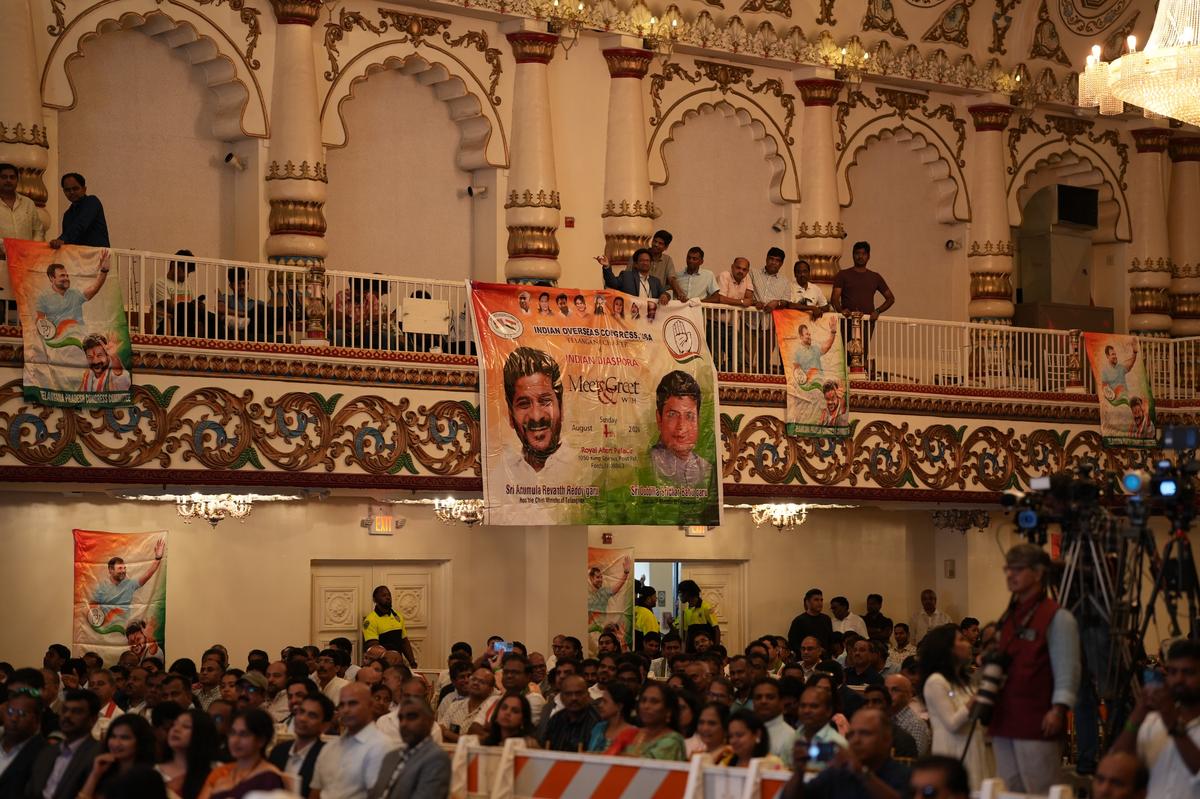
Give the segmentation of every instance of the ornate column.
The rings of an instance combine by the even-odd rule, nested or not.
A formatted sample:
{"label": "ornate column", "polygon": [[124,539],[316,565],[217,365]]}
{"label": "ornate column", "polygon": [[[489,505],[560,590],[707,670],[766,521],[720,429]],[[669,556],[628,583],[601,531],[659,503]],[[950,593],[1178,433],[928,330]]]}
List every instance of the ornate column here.
{"label": "ornate column", "polygon": [[531,29],[532,21],[520,20],[504,24],[502,28],[506,33],[516,62],[509,192],[504,208],[508,233],[508,258],[505,268],[506,279],[541,279],[556,280],[560,277],[559,248],[555,235],[559,223],[560,203],[557,187],[548,79],[549,66],[560,38],[554,34]]}
{"label": "ornate column", "polygon": [[654,54],[642,48],[640,40],[625,36],[608,38],[603,53],[611,79],[608,112],[604,197],[602,224],[605,240],[605,253],[618,273],[635,250],[647,244],[654,230],[653,219],[659,214],[653,203],[648,171],[642,80],[647,73]]}
{"label": "ornate column", "polygon": [[270,210],[268,223],[270,233],[264,245],[269,262],[308,265],[310,272],[306,284],[305,315],[305,340],[309,343],[326,341],[324,260],[327,254],[323,208],[327,190],[326,166],[323,157],[312,30],[322,8],[321,0],[270,0],[278,23],[276,36],[271,128],[266,179]]}
{"label": "ornate column", "polygon": [[800,197],[799,220],[796,224],[796,258],[806,260],[811,264],[810,278],[814,283],[823,284],[826,294],[840,268],[839,261],[844,245],[845,232],[841,222],[836,180],[836,152],[834,142],[834,107],[843,85],[841,81],[833,79],[834,71],[824,68],[806,68],[793,73],[804,106],[803,133],[800,143],[800,159],[803,166],[800,173]]}
{"label": "ornate column", "polygon": [[1200,206],[1200,135],[1177,135],[1170,140],[1168,149],[1172,164],[1169,204],[1169,236],[1172,277],[1170,288],[1172,299],[1172,317],[1171,334],[1176,337],[1200,335],[1200,225],[1197,221],[1197,210]]}
{"label": "ornate column", "polygon": [[48,195],[43,176],[48,163],[48,142],[46,129],[43,123],[39,73],[35,53],[32,16],[27,0],[12,0],[0,25],[0,73],[5,76],[0,82],[0,160],[17,166],[19,173],[18,192],[27,196],[35,202],[51,236],[57,232],[57,227],[50,224],[45,208]]}
{"label": "ornate column", "polygon": [[1170,130],[1165,128],[1144,128],[1131,131],[1137,151],[1130,173],[1130,198],[1133,233],[1127,252],[1130,259],[1127,269],[1129,291],[1128,322],[1127,329],[1130,334],[1168,336],[1171,330],[1171,263],[1163,178],[1163,157],[1170,139]]}
{"label": "ornate column", "polygon": [[971,295],[968,309],[970,321],[1010,325],[1014,311],[1011,277],[1013,263],[1013,244],[1007,209],[1007,198],[1004,133],[1013,109],[1002,102],[968,106],[974,125],[972,170],[972,212],[971,239],[967,254]]}

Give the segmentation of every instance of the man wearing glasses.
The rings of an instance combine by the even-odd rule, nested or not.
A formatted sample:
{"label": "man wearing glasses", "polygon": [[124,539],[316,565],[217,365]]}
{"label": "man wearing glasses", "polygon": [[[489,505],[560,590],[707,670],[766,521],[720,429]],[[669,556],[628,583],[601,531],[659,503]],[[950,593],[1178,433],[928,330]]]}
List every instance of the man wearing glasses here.
{"label": "man wearing glasses", "polygon": [[0,741],[0,796],[21,796],[31,776],[34,764],[46,743],[40,732],[41,719],[44,708],[40,689],[23,686],[10,691],[5,709],[3,737]]}

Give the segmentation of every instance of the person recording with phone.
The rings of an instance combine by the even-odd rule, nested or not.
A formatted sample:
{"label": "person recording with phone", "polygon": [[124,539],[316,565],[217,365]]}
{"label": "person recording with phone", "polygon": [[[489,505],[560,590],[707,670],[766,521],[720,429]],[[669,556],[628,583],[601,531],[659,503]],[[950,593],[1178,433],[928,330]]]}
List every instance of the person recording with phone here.
{"label": "person recording with phone", "polygon": [[[986,705],[995,697],[988,729],[992,739],[998,775],[1010,791],[1044,794],[1058,781],[1061,769],[1062,738],[1066,728],[1067,711],[1075,704],[1081,675],[1079,632],[1075,617],[1049,597],[1046,586],[1051,564],[1048,553],[1031,543],[1021,543],[1008,550],[1004,570],[1008,588],[1013,596],[1001,620],[996,654],[984,664],[984,678],[975,705],[986,718]],[[1007,678],[997,696],[988,691],[989,674],[994,677],[1002,666]]]}

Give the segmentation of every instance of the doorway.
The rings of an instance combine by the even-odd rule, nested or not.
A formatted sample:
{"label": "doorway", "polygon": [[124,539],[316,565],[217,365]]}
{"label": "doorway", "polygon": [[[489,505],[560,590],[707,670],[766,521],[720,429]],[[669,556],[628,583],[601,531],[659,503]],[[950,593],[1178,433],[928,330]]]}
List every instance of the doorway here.
{"label": "doorway", "polygon": [[442,561],[314,561],[312,565],[311,598],[311,640],[323,649],[331,639],[339,636],[349,638],[354,647],[353,662],[360,662],[362,647],[362,620],[374,607],[371,593],[376,586],[387,585],[393,595],[393,607],[402,615],[418,664],[433,663],[439,660],[447,645],[444,638],[448,623],[448,605],[445,596],[447,562]]}
{"label": "doorway", "polygon": [[740,652],[745,644],[743,636],[746,628],[746,608],[743,576],[745,563],[741,561],[635,561],[634,576],[640,583],[652,586],[658,591],[658,604],[654,611],[664,633],[679,613],[677,586],[683,580],[694,580],[700,588],[702,599],[712,606],[721,630],[721,644],[731,653]]}

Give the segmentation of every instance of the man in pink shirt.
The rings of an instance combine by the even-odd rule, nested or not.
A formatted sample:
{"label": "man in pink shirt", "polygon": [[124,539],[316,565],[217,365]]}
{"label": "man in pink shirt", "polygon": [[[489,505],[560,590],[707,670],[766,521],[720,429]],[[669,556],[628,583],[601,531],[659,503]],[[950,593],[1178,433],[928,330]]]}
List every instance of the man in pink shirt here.
{"label": "man in pink shirt", "polygon": [[[722,304],[743,308],[754,308],[758,303],[750,275],[750,261],[744,257],[736,257],[728,270],[720,273],[717,278],[719,292],[715,302]],[[742,323],[741,314],[733,319],[729,318],[732,314],[717,311],[711,319],[708,332],[709,342],[719,371],[735,371],[742,359],[734,357],[734,348],[733,325]]]}

